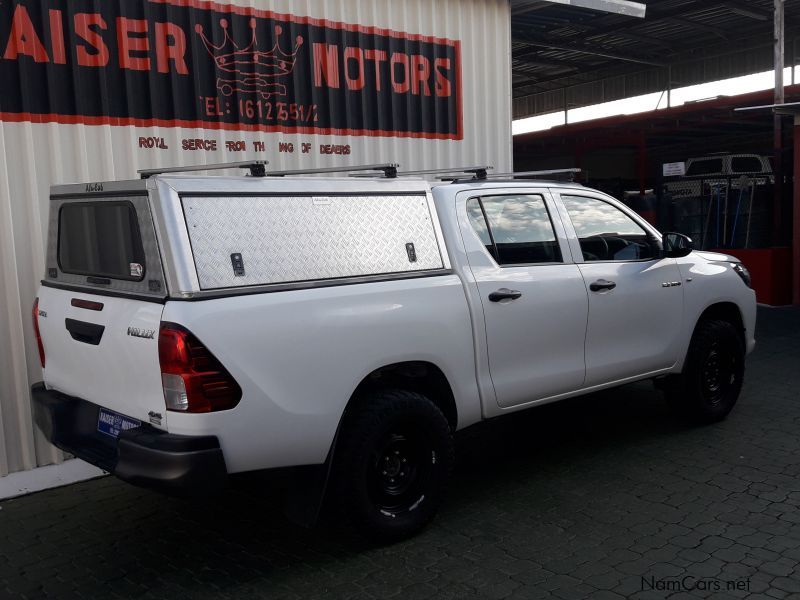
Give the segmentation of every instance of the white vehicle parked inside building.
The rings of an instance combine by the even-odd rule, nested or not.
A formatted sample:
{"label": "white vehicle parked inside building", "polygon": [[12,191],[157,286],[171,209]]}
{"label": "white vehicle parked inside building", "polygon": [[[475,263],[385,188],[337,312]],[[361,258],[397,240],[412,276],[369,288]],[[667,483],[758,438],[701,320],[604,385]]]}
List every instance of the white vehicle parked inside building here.
{"label": "white vehicle parked inside building", "polygon": [[[730,256],[693,251],[686,236],[660,233],[619,201],[577,184],[489,177],[484,167],[455,173],[454,180],[432,185],[421,179],[396,176],[395,165],[384,165],[385,177],[230,177],[154,174],[145,180],[60,186],[52,188],[46,272],[33,312],[44,377],[32,390],[38,426],[55,445],[134,484],[175,492],[220,487],[235,473],[298,467],[310,468],[309,519],[313,521],[323,497],[331,498],[362,533],[385,540],[401,539],[423,528],[439,507],[454,459],[453,433],[484,419],[642,379],[659,379],[680,411],[702,423],[723,419],[735,404],[742,385],[745,355],[753,349],[756,310],[747,270]],[[263,165],[253,164],[254,175],[263,175]]]}
{"label": "white vehicle parked inside building", "polygon": [[678,177],[671,177],[665,180],[664,191],[673,198],[679,199],[697,196],[703,192],[702,188],[698,187],[698,181],[708,188],[726,189],[728,185],[734,190],[753,185],[757,186],[775,183],[771,164],[767,157],[755,154],[731,154],[721,153],[704,157],[689,158],[685,164],[685,175]]}

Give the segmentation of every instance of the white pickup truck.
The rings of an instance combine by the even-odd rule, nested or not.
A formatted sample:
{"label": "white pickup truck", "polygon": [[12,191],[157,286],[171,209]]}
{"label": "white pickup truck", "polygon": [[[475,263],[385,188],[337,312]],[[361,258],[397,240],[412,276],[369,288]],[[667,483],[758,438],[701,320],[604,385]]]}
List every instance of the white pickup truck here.
{"label": "white pickup truck", "polygon": [[145,180],[58,186],[52,189],[45,275],[32,312],[44,379],[31,388],[37,424],[53,444],[134,484],[176,492],[218,488],[236,473],[290,468],[299,473],[312,522],[324,497],[333,501],[362,533],[387,541],[416,533],[433,517],[441,501],[454,459],[453,433],[485,419],[638,380],[658,379],[681,412],[704,423],[723,419],[735,404],[742,385],[745,355],[753,349],[756,306],[747,271],[734,257],[691,250],[691,241],[677,233],[663,235],[615,199],[577,184],[485,177],[481,174],[436,184],[412,177],[251,177],[155,175]]}

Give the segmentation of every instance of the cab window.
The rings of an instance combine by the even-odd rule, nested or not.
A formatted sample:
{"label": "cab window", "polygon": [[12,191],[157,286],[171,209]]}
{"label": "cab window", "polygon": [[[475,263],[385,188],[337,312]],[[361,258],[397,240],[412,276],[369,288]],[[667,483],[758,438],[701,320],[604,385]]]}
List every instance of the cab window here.
{"label": "cab window", "polygon": [[649,234],[631,218],[613,205],[595,198],[582,196],[562,195],[562,201],[570,217],[579,240],[584,261],[624,261],[653,259],[657,257],[658,245]]}
{"label": "cab window", "polygon": [[562,255],[546,205],[542,196],[536,195],[497,195],[470,199],[467,204],[468,216],[473,227],[484,245],[499,265],[513,265],[562,262]]}

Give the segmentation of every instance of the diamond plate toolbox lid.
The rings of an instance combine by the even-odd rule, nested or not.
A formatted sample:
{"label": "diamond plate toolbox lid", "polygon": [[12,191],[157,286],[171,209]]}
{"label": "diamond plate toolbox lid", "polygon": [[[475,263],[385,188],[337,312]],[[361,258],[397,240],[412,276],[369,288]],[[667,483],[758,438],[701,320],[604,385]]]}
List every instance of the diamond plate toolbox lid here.
{"label": "diamond plate toolbox lid", "polygon": [[386,194],[309,194],[197,195],[187,194],[182,197],[182,204],[201,290],[283,283],[314,281],[375,275],[398,274],[444,269],[445,263],[439,243],[435,213],[428,193],[397,193]]}

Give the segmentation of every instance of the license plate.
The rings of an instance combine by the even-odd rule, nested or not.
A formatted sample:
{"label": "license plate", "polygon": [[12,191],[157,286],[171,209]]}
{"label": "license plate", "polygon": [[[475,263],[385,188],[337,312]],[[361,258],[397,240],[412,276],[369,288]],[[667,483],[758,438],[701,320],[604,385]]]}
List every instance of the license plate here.
{"label": "license plate", "polygon": [[141,426],[141,421],[128,417],[107,409],[101,408],[98,416],[97,431],[114,438],[118,437],[120,432],[129,429],[136,428]]}

